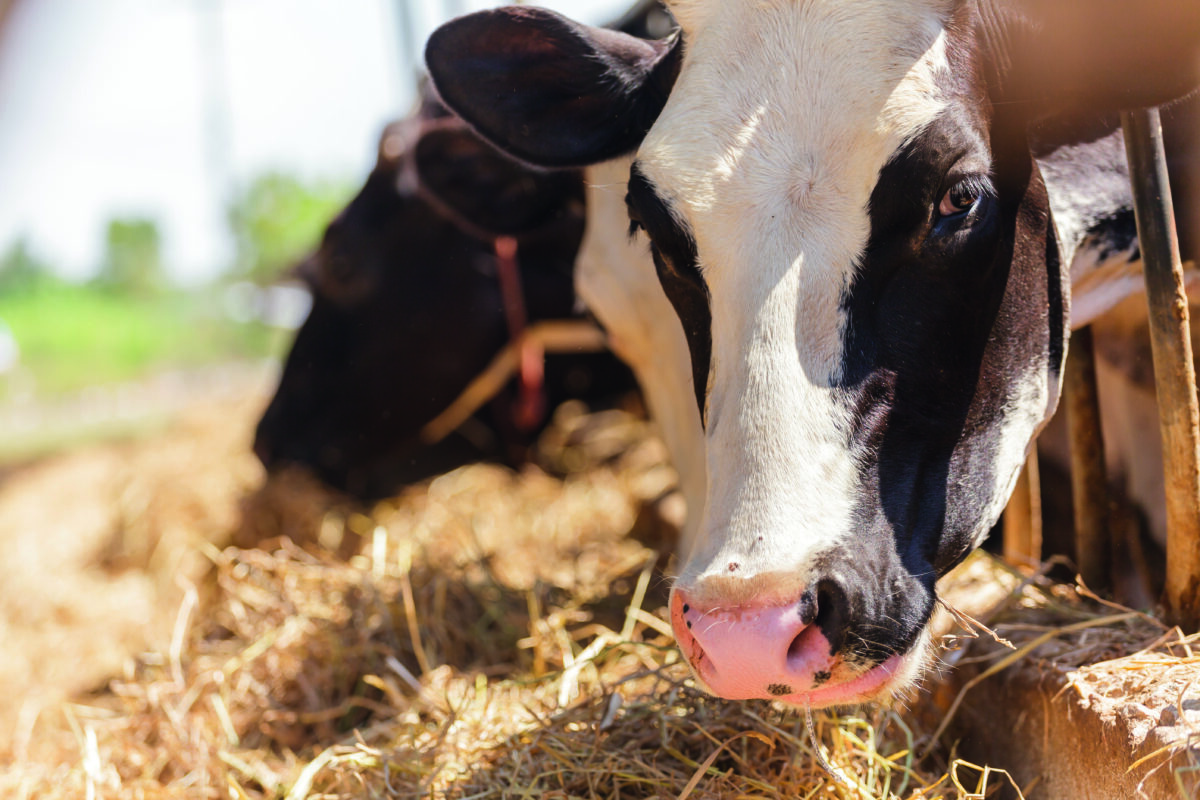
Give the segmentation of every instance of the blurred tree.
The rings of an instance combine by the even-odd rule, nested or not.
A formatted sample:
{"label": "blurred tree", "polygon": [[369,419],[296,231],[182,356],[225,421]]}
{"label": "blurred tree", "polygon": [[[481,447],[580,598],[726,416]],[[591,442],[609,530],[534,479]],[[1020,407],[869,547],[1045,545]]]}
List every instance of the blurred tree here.
{"label": "blurred tree", "polygon": [[347,184],[327,181],[305,183],[294,176],[278,172],[268,172],[253,180],[229,207],[228,218],[235,239],[236,255],[235,274],[260,283],[270,282],[319,243],[324,228],[347,201],[351,193]]}
{"label": "blurred tree", "polygon": [[30,291],[53,279],[48,266],[32,253],[27,237],[23,236],[16,240],[0,258],[0,294],[16,294]]}
{"label": "blurred tree", "polygon": [[101,268],[94,281],[96,285],[110,290],[137,295],[149,295],[164,289],[165,281],[161,253],[161,237],[156,221],[144,218],[114,218],[108,223],[105,240],[106,248]]}

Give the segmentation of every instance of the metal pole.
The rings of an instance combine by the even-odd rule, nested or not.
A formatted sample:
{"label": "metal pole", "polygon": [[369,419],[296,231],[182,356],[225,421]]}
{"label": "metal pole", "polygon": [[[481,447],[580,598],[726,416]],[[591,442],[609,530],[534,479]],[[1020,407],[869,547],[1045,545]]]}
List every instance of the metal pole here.
{"label": "metal pole", "polygon": [[421,74],[423,65],[422,60],[423,56],[418,39],[417,26],[411,0],[397,0],[394,5],[398,29],[399,49],[403,66],[402,77],[406,84]]}
{"label": "metal pole", "polygon": [[204,164],[214,203],[210,208],[212,230],[224,232],[223,243],[218,258],[226,263],[220,264],[222,273],[230,268],[243,269],[248,265],[239,263],[241,254],[231,236],[225,215],[236,189],[232,157],[233,130],[225,35],[225,0],[195,0],[200,75],[202,82],[200,97],[203,125]]}
{"label": "metal pole", "polygon": [[1122,116],[1149,307],[1152,346],[1164,457],[1168,541],[1164,601],[1170,620],[1191,633],[1200,622],[1200,421],[1189,326],[1189,315],[1158,109],[1123,112]]}
{"label": "metal pole", "polygon": [[1042,515],[1039,466],[1036,445],[1031,451],[1004,513],[1003,532],[1003,549],[1006,560],[1015,565],[1035,568],[1040,564],[1042,556]]}
{"label": "metal pole", "polygon": [[1071,332],[1064,376],[1064,391],[1070,447],[1076,559],[1080,576],[1090,589],[1098,592],[1107,591],[1111,584],[1111,539],[1108,522],[1108,492],[1099,406],[1092,332],[1089,326]]}

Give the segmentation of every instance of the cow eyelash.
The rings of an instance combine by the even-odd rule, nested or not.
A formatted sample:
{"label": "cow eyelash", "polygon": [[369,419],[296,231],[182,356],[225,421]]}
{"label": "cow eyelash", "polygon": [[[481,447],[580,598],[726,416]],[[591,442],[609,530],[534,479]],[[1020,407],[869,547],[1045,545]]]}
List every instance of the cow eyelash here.
{"label": "cow eyelash", "polygon": [[996,192],[989,179],[982,175],[970,175],[951,185],[941,197],[936,211],[938,220],[952,220],[964,218],[976,208],[981,200],[993,198]]}

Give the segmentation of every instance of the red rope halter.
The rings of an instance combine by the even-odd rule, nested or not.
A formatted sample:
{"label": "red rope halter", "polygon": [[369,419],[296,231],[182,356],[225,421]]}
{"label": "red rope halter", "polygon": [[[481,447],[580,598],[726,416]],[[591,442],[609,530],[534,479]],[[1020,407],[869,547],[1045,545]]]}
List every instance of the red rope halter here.
{"label": "red rope halter", "polygon": [[545,415],[547,403],[544,390],[544,348],[536,338],[523,336],[528,324],[528,318],[523,295],[517,256],[518,244],[516,238],[509,236],[499,236],[494,241],[498,276],[510,338],[514,342],[520,342],[518,399],[514,408],[514,422],[518,429],[525,432],[535,429]]}

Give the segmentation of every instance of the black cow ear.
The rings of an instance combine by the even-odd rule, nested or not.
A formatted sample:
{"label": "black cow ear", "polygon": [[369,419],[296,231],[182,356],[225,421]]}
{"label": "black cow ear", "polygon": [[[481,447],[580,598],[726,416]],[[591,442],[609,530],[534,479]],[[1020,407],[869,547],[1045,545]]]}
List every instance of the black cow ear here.
{"label": "black cow ear", "polygon": [[1158,105],[1187,94],[1200,84],[1200,2],[1193,0],[1073,0],[1008,0],[999,4],[999,18],[984,19],[983,33],[992,44],[994,62],[1008,67],[996,76],[993,99],[1008,105],[1026,106],[1036,114],[1110,111]]}
{"label": "black cow ear", "polygon": [[470,14],[447,23],[432,34],[426,48],[426,62],[443,102],[502,150],[530,163],[548,167],[582,166],[610,159],[636,149],[662,109],[678,71],[681,46],[677,37],[648,42],[622,33],[581,25],[542,8],[515,6]]}
{"label": "black cow ear", "polygon": [[572,200],[582,200],[582,179],[576,171],[543,171],[518,162],[500,152],[459,122],[459,126],[443,126],[426,131],[416,143],[415,160],[420,184],[424,192],[466,228],[474,228],[491,235],[519,235],[538,228],[572,208]]}

